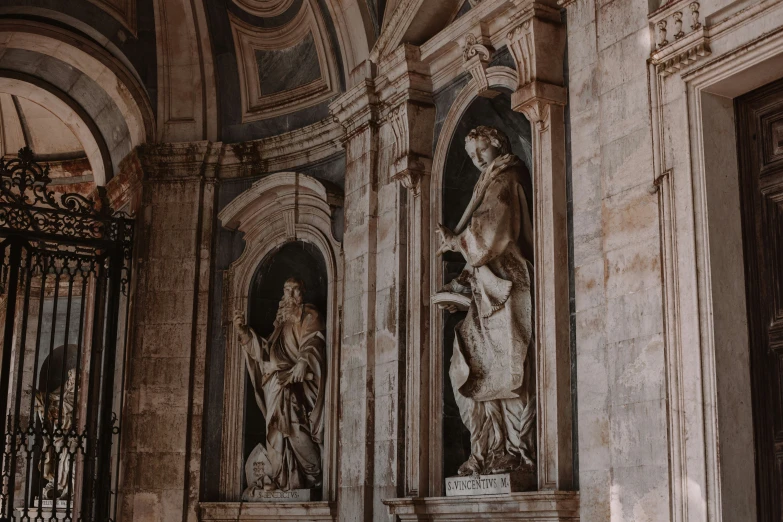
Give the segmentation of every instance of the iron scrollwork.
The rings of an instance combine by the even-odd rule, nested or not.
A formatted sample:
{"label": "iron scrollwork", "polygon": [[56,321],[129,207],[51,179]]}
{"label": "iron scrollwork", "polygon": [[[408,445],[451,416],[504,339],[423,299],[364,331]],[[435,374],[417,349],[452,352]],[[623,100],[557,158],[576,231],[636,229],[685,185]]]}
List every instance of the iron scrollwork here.
{"label": "iron scrollwork", "polygon": [[130,242],[132,238],[132,226],[125,215],[113,214],[102,187],[98,187],[98,201],[76,193],[66,193],[59,196],[48,187],[51,182],[49,166],[35,162],[33,152],[26,147],[20,150],[17,157],[6,159],[0,158],[0,232],[9,233],[14,232],[21,233],[30,232],[41,233],[70,240],[79,239],[91,240],[102,239],[114,242]]}

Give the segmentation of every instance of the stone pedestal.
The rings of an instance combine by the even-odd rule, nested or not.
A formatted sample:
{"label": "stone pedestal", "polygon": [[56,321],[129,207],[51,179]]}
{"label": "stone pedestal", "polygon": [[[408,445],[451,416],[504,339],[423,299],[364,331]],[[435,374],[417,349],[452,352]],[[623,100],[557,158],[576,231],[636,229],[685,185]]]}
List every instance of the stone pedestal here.
{"label": "stone pedestal", "polygon": [[[36,499],[31,507],[27,509],[21,508],[16,509],[17,514],[15,519],[22,520],[43,520],[47,521],[62,520],[72,520],[74,516],[73,503],[65,500],[45,500],[41,501]],[[70,510],[67,509],[70,504]]]}
{"label": "stone pedestal", "polygon": [[286,521],[309,522],[332,522],[336,520],[336,504],[332,502],[225,502],[221,503],[199,503],[199,522],[251,522],[272,521],[279,522]]}
{"label": "stone pedestal", "polygon": [[415,521],[442,522],[467,521],[513,521],[542,522],[579,521],[579,492],[542,491],[540,492],[514,493],[497,495],[427,498],[407,498],[384,500],[390,514],[402,522]]}

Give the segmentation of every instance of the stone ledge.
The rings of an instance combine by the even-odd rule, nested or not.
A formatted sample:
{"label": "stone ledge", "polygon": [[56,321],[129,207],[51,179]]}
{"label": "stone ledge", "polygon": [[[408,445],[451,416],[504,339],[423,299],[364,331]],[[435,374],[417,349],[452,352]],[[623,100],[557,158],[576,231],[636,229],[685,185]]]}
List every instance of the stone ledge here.
{"label": "stone ledge", "polygon": [[199,521],[210,522],[244,522],[279,521],[320,522],[325,521],[334,522],[336,518],[336,504],[332,502],[283,502],[279,503],[269,502],[227,502],[211,503],[201,502],[199,506]]}
{"label": "stone ledge", "polygon": [[395,515],[400,522],[437,521],[473,521],[477,520],[542,522],[579,521],[579,492],[543,491],[535,492],[514,493],[503,495],[453,497],[403,498],[384,500],[391,515]]}

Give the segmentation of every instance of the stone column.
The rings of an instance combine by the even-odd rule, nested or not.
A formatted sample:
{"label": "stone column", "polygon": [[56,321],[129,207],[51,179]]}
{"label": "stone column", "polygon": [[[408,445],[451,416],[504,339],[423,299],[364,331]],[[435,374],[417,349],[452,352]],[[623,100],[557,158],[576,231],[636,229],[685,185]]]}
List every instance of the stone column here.
{"label": "stone column", "polygon": [[342,338],[339,373],[340,377],[340,401],[338,475],[339,521],[373,521],[373,483],[375,452],[375,353],[377,236],[378,218],[378,104],[373,80],[364,80],[335,100],[329,110],[345,130],[346,167],[345,178],[345,231],[343,243],[345,267]]}
{"label": "stone column", "polygon": [[[404,188],[398,199],[397,218],[399,269],[394,303],[399,302],[397,368],[405,372],[396,382],[404,384],[404,394],[398,394],[401,405],[395,422],[403,428],[396,431],[397,453],[405,447],[404,455],[397,454],[397,459],[404,459],[404,477],[397,477],[397,490],[387,490],[386,499],[398,496],[426,496],[428,492],[430,403],[429,398],[429,309],[430,303],[429,264],[430,176],[431,172],[435,113],[432,97],[432,85],[428,66],[420,61],[419,47],[403,44],[379,64],[379,77],[376,83],[380,98],[386,110],[385,118],[392,130],[388,168],[390,189],[399,191],[396,181]],[[385,255],[379,248],[379,262]],[[379,269],[379,278],[384,275]]]}
{"label": "stone column", "polygon": [[523,15],[506,37],[517,66],[519,87],[512,95],[512,108],[525,114],[532,124],[535,249],[535,321],[537,376],[538,478],[540,490],[570,490],[573,486],[571,367],[569,327],[568,250],[564,109],[567,97],[563,76],[565,33],[558,10],[534,3]]}
{"label": "stone column", "polygon": [[130,331],[127,388],[122,430],[119,521],[142,520],[153,522],[195,521],[199,490],[200,450],[209,278],[212,248],[212,225],[214,221],[214,168],[219,147],[206,142],[173,145],[169,144],[144,148],[138,153],[143,172],[141,202],[136,223],[134,291]]}

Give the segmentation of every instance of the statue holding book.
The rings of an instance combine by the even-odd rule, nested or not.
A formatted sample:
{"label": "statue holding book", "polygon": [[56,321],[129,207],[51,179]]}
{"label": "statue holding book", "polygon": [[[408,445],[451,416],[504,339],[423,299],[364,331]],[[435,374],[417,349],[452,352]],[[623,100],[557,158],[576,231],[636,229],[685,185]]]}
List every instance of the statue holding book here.
{"label": "statue holding book", "polygon": [[449,375],[461,418],[471,433],[471,456],[459,467],[459,475],[494,474],[514,472],[535,473],[535,418],[536,414],[532,284],[533,278],[533,238],[532,215],[521,179],[529,174],[520,159],[512,154],[509,139],[498,129],[480,126],[471,131],[466,138],[466,151],[481,173],[467,208],[454,231],[439,225],[440,246],[437,255],[450,251],[461,252],[467,263],[459,276],[447,284],[433,298],[433,303],[452,312],[467,311],[466,318],[457,325]]}

